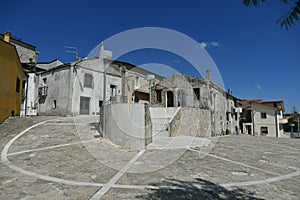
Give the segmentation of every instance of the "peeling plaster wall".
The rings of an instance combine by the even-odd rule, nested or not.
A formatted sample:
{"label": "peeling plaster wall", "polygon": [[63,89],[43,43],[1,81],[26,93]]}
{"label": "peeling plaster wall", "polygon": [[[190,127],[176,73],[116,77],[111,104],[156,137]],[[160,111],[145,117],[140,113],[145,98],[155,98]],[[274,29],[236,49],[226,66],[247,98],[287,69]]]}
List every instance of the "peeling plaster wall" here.
{"label": "peeling plaster wall", "polygon": [[204,137],[210,137],[211,135],[211,113],[209,110],[196,108],[187,108],[187,107],[181,109],[174,118],[170,125],[170,129],[171,135],[172,137],[177,136],[183,135],[187,136]]}

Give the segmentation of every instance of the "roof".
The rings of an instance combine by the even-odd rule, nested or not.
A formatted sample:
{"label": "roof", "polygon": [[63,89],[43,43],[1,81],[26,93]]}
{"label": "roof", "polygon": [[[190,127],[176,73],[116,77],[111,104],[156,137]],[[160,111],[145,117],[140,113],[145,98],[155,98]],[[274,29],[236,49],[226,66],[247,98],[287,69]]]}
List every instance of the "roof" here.
{"label": "roof", "polygon": [[4,49],[6,45],[8,48],[12,48],[15,50],[13,50],[15,53],[16,58],[19,58],[16,60],[18,60],[17,62],[19,63],[18,68],[19,66],[19,70],[23,73],[24,76],[24,72],[22,68],[22,63],[20,61],[19,56],[18,54],[15,46],[11,44],[4,41],[5,40],[0,40],[0,43],[2,43],[1,45],[5,46],[4,47]]}
{"label": "roof", "polygon": [[255,100],[243,100],[241,101],[242,109],[244,110],[251,107],[252,104],[258,104],[271,108],[281,110],[284,112],[285,110],[284,106],[284,102],[282,100],[270,101],[263,101],[259,99]]}
{"label": "roof", "polygon": [[152,72],[139,67],[134,65],[133,64],[121,61],[116,60],[111,63],[115,64],[119,64],[118,63],[125,65],[126,69],[131,71],[139,73],[145,75],[151,74],[155,75],[155,79],[161,80],[160,81],[164,79],[164,77],[155,73]]}
{"label": "roof", "polygon": [[57,59],[53,59],[55,60],[44,62],[37,62],[37,64],[48,64],[52,63],[56,61],[61,61]]}
{"label": "roof", "polygon": [[[34,51],[36,51],[36,46],[29,44],[24,42],[19,39],[17,39],[11,36],[10,39],[10,43],[14,44],[19,45],[28,49],[30,49]],[[1,34],[0,32],[0,39],[3,40],[4,40],[4,34]]]}

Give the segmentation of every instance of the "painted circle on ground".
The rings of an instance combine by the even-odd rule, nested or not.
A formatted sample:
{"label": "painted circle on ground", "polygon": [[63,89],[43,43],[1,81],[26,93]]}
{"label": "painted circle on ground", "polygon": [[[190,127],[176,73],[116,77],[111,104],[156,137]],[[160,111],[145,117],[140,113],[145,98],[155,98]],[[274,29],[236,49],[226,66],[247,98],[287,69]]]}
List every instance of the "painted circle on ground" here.
{"label": "painted circle on ground", "polygon": [[[208,53],[197,41],[186,35],[177,31],[165,28],[157,27],[143,27],[125,31],[114,35],[105,40],[99,44],[88,54],[87,59],[97,59],[106,57],[99,54],[100,50],[104,52],[107,48],[113,54],[105,54],[111,56],[111,60],[105,59],[103,61],[104,71],[109,70],[109,65],[113,60],[117,60],[124,55],[134,51],[146,49],[152,49],[169,52],[178,56],[190,63],[194,71],[197,71],[200,76],[205,77],[206,71],[209,69],[211,73],[211,81],[224,90],[224,85],[222,77],[215,63]],[[161,146],[159,151],[144,155],[140,160],[138,167],[130,171],[133,173],[142,173],[155,171],[166,167],[180,158],[187,149],[195,143],[195,135],[191,135],[191,138],[177,141],[173,140]],[[143,116],[137,115],[136,108],[134,109],[120,105],[105,105],[105,118],[109,111],[110,119],[104,121],[113,121],[117,130],[122,133],[122,138],[116,138],[117,136],[110,135],[109,137],[114,137],[114,141],[121,140],[129,140],[125,142],[144,140],[136,132],[144,129],[144,122],[140,120]],[[102,163],[116,170],[120,170],[119,159],[118,157],[110,159],[108,162],[105,156],[101,157],[97,148],[91,148],[86,143],[85,145],[88,151]],[[165,86],[169,89],[176,92],[176,89],[180,89],[183,93],[189,90],[194,90],[191,84],[184,76],[180,76],[185,88],[171,88],[174,86]],[[208,154],[217,142],[217,138],[210,140],[210,145],[203,145],[199,144],[198,148]],[[166,122],[164,122],[152,136],[152,139],[158,142],[164,138],[158,138],[160,133],[167,130]],[[166,158],[164,163],[156,163],[156,157],[163,152],[165,153]],[[164,69],[159,67],[155,68],[148,67],[148,70],[159,75],[163,73]],[[178,153],[170,155],[167,152],[171,147]],[[195,118],[195,130],[199,127],[201,122]],[[211,133],[205,133],[206,139],[211,137]],[[105,82],[96,84],[108,85],[107,80]],[[152,64],[154,63],[143,63],[143,66]],[[102,94],[106,93],[108,89],[104,89]],[[157,64],[164,65],[164,63],[155,63]],[[108,102],[106,98],[103,102]],[[131,152],[127,154],[130,156]]]}

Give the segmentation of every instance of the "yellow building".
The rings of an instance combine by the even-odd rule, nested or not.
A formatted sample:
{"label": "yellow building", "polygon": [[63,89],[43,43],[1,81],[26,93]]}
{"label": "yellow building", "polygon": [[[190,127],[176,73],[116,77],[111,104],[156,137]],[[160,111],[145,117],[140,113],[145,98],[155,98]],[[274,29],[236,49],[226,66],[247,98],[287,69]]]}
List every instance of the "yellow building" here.
{"label": "yellow building", "polygon": [[11,115],[15,116],[20,114],[20,110],[22,97],[22,82],[24,74],[22,68],[18,54],[15,46],[9,43],[9,38],[4,37],[4,41],[0,39],[0,123],[2,122]]}

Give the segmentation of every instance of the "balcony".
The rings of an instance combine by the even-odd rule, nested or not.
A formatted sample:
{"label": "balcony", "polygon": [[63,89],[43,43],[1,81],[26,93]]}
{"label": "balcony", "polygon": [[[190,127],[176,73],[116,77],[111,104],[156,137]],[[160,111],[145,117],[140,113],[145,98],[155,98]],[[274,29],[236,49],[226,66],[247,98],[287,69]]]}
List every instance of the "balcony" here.
{"label": "balcony", "polygon": [[237,107],[236,109],[235,107],[235,112],[238,113],[242,113],[242,108],[241,107]]}
{"label": "balcony", "polygon": [[284,124],[288,123],[288,120],[286,119],[279,119],[279,124]]}
{"label": "balcony", "polygon": [[48,88],[47,86],[42,86],[44,87],[39,87],[38,90],[38,96],[41,97],[46,97],[47,96]]}

